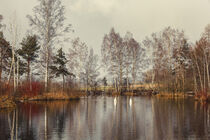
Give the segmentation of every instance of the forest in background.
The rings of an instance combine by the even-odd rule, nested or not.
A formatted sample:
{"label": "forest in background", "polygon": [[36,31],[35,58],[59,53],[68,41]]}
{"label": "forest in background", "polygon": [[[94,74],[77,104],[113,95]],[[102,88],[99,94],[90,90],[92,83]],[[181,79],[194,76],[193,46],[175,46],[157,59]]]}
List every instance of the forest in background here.
{"label": "forest in background", "polygon": [[[49,92],[57,92],[76,93],[80,91],[88,93],[94,92],[98,93],[102,92],[123,94],[127,92],[132,93],[144,90],[137,85],[148,85],[151,92],[155,94],[164,92],[167,93],[193,93],[199,97],[201,96],[206,98],[209,93],[210,83],[210,72],[209,68],[210,62],[210,23],[205,27],[200,39],[195,42],[189,42],[183,30],[175,29],[171,27],[167,27],[162,30],[144,38],[140,43],[133,37],[132,33],[128,32],[123,36],[116,32],[114,28],[104,35],[103,41],[101,47],[101,55],[95,54],[93,49],[90,49],[85,42],[81,41],[79,37],[74,39],[70,39],[70,33],[74,31],[71,24],[66,23],[65,9],[60,0],[41,0],[39,4],[33,8],[33,15],[27,15],[30,26],[30,32],[23,39],[19,38],[19,31],[15,18],[9,25],[5,25],[2,14],[0,18],[0,91],[1,95],[38,95]],[[69,43],[67,52],[61,47],[63,43]],[[4,32],[8,32],[11,38],[7,40],[4,36]],[[101,77],[102,73],[106,73],[105,77]]]}

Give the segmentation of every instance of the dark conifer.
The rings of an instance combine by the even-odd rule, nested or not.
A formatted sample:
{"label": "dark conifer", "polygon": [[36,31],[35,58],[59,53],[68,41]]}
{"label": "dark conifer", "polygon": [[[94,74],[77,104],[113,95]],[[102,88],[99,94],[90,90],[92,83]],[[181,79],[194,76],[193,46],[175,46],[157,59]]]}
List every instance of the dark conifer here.
{"label": "dark conifer", "polygon": [[57,52],[56,56],[54,57],[53,64],[55,65],[51,66],[50,67],[52,71],[52,74],[55,74],[56,77],[62,76],[63,82],[63,88],[64,90],[65,76],[69,75],[73,75],[69,72],[68,71],[66,67],[67,61],[65,54],[62,49],[61,47]]}
{"label": "dark conifer", "polygon": [[22,56],[23,60],[24,58],[27,63],[27,80],[29,80],[30,76],[31,69],[30,68],[32,62],[36,61],[36,59],[38,56],[38,54],[37,54],[40,48],[40,46],[38,44],[37,37],[35,35],[31,36],[30,35],[26,37],[28,38],[24,38],[21,43],[22,47],[22,48],[19,49],[18,52],[19,55]]}

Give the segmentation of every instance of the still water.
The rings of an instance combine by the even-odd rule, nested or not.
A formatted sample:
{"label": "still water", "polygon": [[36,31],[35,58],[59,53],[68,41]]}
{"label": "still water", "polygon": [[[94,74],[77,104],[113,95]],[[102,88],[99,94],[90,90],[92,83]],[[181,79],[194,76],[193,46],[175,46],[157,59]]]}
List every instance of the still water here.
{"label": "still water", "polygon": [[27,103],[19,104],[16,110],[6,111],[0,111],[0,140],[14,139],[29,140],[98,140],[157,140],[188,139],[210,139],[210,106],[201,104],[189,99],[170,100],[144,97],[106,97],[102,96],[100,97],[90,97],[76,101],[65,101],[45,102]]}

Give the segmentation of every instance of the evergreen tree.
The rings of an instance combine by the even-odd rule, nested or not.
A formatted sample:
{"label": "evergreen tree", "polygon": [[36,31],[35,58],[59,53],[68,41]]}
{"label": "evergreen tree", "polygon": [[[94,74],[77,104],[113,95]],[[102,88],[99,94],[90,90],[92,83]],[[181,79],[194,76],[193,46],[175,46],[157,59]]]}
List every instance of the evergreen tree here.
{"label": "evergreen tree", "polygon": [[102,80],[102,82],[104,87],[104,91],[105,93],[105,89],[108,84],[107,85],[107,80],[105,76]]}
{"label": "evergreen tree", "polygon": [[38,56],[37,52],[39,51],[40,47],[38,44],[37,37],[35,35],[31,36],[29,34],[29,37],[28,35],[26,39],[25,37],[21,43],[22,47],[22,48],[19,49],[18,52],[19,55],[23,57],[22,58],[26,60],[27,64],[27,80],[29,81],[31,70],[30,65],[31,67],[31,63],[35,61]]}
{"label": "evergreen tree", "polygon": [[0,32],[0,81],[1,79],[3,70],[4,71],[5,71],[9,70],[12,52],[11,47],[9,43],[9,42],[6,41],[4,37],[3,32]]}
{"label": "evergreen tree", "polygon": [[50,67],[51,71],[52,69],[52,74],[55,74],[56,77],[62,76],[63,82],[63,88],[64,90],[65,76],[69,75],[73,75],[69,72],[68,71],[66,67],[67,60],[65,54],[62,49],[61,47],[57,52],[56,56],[54,57],[53,64],[55,65],[51,66]]}

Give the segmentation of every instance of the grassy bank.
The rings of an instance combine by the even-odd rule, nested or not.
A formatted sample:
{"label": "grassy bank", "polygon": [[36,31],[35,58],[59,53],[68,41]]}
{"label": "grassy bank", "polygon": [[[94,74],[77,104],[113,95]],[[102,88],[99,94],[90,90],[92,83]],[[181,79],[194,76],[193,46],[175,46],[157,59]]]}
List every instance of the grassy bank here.
{"label": "grassy bank", "polygon": [[70,94],[67,94],[63,92],[52,92],[48,93],[44,93],[41,95],[31,96],[33,97],[29,96],[25,95],[25,96],[20,97],[16,100],[23,102],[24,101],[44,101],[59,100],[68,100],[79,99],[81,97],[86,95],[85,93],[81,92],[74,93]]}
{"label": "grassy bank", "polygon": [[31,96],[26,94],[21,96],[17,96],[13,98],[9,96],[5,95],[4,96],[0,96],[0,109],[5,109],[12,108],[16,107],[16,102],[20,102],[37,101],[45,101],[62,100],[77,100],[86,95],[86,93],[82,92],[78,92],[69,94],[62,92],[52,92],[48,93],[44,93],[40,95]]}

